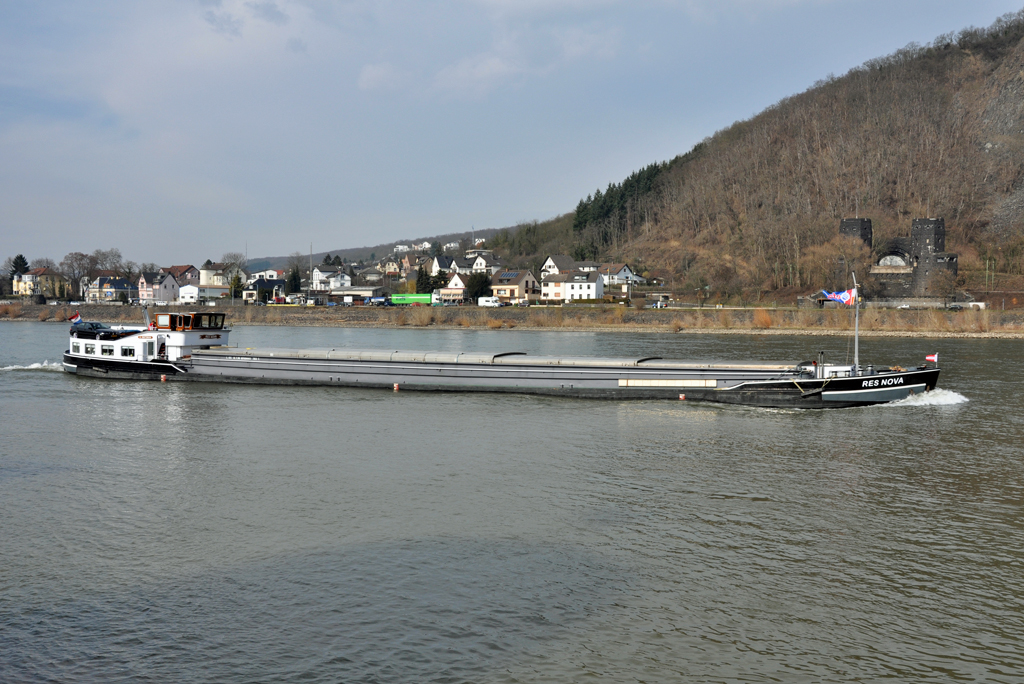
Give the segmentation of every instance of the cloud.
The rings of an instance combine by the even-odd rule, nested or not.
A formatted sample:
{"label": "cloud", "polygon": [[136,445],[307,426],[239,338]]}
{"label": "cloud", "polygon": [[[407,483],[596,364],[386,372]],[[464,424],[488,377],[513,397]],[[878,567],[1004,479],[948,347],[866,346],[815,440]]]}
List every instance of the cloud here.
{"label": "cloud", "polygon": [[500,81],[508,77],[521,73],[523,69],[508,58],[491,53],[485,53],[466,58],[442,69],[435,75],[434,86],[442,90],[482,93],[492,88]]}
{"label": "cloud", "polygon": [[289,22],[289,16],[282,11],[273,0],[262,0],[255,2],[247,2],[246,5],[252,12],[255,17],[276,25],[281,26]]}
{"label": "cloud", "polygon": [[565,59],[574,60],[592,56],[605,59],[613,58],[618,51],[619,39],[617,32],[612,30],[599,32],[589,31],[576,27],[571,27],[555,31],[554,35],[560,46],[562,55]]}
{"label": "cloud", "polygon": [[294,37],[287,40],[287,49],[293,53],[302,54],[306,53],[308,48],[307,44],[302,39]]}
{"label": "cloud", "polygon": [[401,83],[401,75],[390,63],[380,63],[378,64],[368,64],[363,66],[358,77],[358,85],[359,89],[364,91],[381,90],[392,90],[398,87]]}
{"label": "cloud", "polygon": [[212,27],[215,32],[227,35],[240,36],[243,23],[241,19],[235,17],[228,12],[219,13],[209,10],[204,15],[205,21]]}

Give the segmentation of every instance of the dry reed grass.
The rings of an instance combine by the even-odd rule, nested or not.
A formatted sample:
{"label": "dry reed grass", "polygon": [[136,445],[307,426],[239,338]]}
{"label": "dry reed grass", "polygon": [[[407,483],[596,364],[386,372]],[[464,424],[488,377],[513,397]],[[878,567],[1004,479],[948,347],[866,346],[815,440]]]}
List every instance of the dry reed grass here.
{"label": "dry reed grass", "polygon": [[491,329],[497,329],[502,328],[503,324],[504,323],[500,320],[488,318],[486,322],[487,327]]}
{"label": "dry reed grass", "polygon": [[51,312],[49,309],[44,307],[39,312],[37,317],[39,321],[45,321],[50,318]]}
{"label": "dry reed grass", "polygon": [[766,309],[762,308],[758,308],[754,310],[752,318],[752,327],[760,329],[764,329],[771,328],[773,324],[773,319]]}
{"label": "dry reed grass", "polygon": [[463,315],[458,317],[456,321],[457,325],[464,327],[471,327],[472,324],[467,315]]}
{"label": "dry reed grass", "polygon": [[22,306],[17,303],[13,303],[15,304],[0,305],[0,317],[5,316],[11,319],[19,318],[22,314]]}
{"label": "dry reed grass", "polygon": [[410,325],[422,327],[431,325],[434,321],[434,314],[430,307],[414,307],[409,314]]}
{"label": "dry reed grass", "polygon": [[718,318],[719,320],[719,326],[723,328],[731,328],[733,324],[733,320],[730,311],[722,310],[719,314]]}

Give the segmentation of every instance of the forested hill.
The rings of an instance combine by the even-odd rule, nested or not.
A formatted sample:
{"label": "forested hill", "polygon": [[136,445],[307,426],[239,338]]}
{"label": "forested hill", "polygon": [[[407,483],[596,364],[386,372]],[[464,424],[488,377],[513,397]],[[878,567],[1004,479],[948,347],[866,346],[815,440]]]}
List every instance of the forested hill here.
{"label": "forested hill", "polygon": [[872,218],[877,246],[892,236],[908,234],[911,218],[942,216],[947,224],[947,250],[961,252],[960,270],[983,269],[984,258],[997,259],[999,271],[1020,274],[1024,263],[1024,11],[1000,19],[990,27],[940,36],[927,46],[913,45],[816,84],[805,92],[781,101],[749,120],[734,123],[669,162],[652,165],[580,201],[574,214],[496,237],[511,257],[532,261],[531,247],[560,245],[574,250],[578,258],[623,259],[697,287],[708,285],[721,292],[817,287],[834,256],[839,219],[850,215]]}

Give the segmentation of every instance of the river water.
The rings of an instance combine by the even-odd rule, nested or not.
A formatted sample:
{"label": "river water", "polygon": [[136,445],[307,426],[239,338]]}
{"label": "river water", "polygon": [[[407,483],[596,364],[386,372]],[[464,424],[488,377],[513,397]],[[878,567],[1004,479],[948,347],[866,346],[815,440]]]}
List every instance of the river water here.
{"label": "river water", "polygon": [[[1021,341],[863,339],[862,361],[908,366],[938,351],[944,368],[939,391],[890,406],[828,411],[771,410],[680,402],[593,401],[524,396],[95,380],[65,375],[54,365],[66,344],[66,325],[0,322],[0,681],[304,682],[843,681],[1021,681],[1024,674],[1024,477]],[[532,353],[801,361],[825,349],[833,360],[846,358],[848,338],[511,331],[377,330],[243,327],[231,334],[238,345],[525,351]]]}

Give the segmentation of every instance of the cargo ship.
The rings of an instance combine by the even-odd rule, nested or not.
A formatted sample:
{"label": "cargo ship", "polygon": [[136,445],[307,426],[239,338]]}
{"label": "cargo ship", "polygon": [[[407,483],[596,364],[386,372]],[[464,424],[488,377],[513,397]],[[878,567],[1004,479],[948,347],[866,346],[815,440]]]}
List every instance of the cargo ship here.
{"label": "cargo ship", "polygon": [[150,321],[144,327],[118,326],[79,321],[70,328],[69,348],[63,355],[63,370],[80,376],[140,380],[189,381],[379,388],[391,390],[523,393],[599,399],[658,399],[704,401],[765,407],[810,408],[846,408],[894,401],[936,388],[940,368],[926,364],[910,369],[858,364],[826,364],[823,352],[816,360],[791,364],[690,362],[652,356],[639,358],[606,358],[559,356],[533,356],[520,352],[474,353],[388,350],[237,348],[228,346],[229,331],[221,313],[159,313]]}

